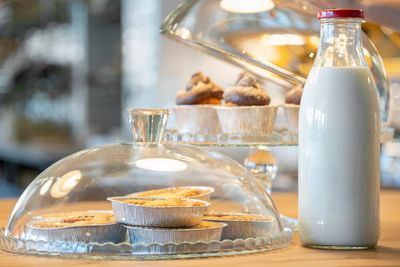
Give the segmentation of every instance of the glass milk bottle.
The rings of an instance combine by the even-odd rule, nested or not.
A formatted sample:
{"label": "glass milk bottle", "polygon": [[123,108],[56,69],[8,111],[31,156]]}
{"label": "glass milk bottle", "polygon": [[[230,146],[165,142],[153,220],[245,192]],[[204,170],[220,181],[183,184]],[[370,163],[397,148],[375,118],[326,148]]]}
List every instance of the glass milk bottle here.
{"label": "glass milk bottle", "polygon": [[377,92],[363,53],[361,33],[361,25],[364,15],[362,10],[337,9],[320,11],[318,17],[321,23],[320,43],[316,57],[305,86],[300,107],[299,130],[299,233],[303,245],[311,247],[341,249],[359,249],[373,247],[377,244],[379,236],[379,162],[380,116]]}

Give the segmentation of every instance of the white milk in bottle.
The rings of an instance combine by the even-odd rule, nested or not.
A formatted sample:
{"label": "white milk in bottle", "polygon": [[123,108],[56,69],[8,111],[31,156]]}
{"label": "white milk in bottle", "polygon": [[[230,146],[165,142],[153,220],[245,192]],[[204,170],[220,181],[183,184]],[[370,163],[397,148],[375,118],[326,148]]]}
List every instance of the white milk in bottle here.
{"label": "white milk in bottle", "polygon": [[367,66],[363,53],[361,39],[361,21],[364,15],[361,10],[337,10],[321,10],[318,15],[321,20],[321,40],[315,61],[305,86],[300,107],[299,130],[299,233],[303,245],[322,248],[352,248],[356,249],[374,247],[377,243],[379,236],[379,162],[380,115],[377,92],[370,71]]}

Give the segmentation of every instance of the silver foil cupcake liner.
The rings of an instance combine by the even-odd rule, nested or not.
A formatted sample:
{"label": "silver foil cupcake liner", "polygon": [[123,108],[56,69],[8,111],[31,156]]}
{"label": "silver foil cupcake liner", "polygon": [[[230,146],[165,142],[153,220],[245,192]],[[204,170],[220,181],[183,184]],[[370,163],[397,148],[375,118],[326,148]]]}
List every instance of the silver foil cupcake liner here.
{"label": "silver foil cupcake liner", "polygon": [[221,131],[219,120],[215,109],[216,105],[177,105],[173,108],[179,132],[184,133],[200,133],[207,134],[211,135],[220,133]]}
{"label": "silver foil cupcake liner", "polygon": [[143,198],[121,197],[110,197],[106,199],[112,202],[113,214],[115,219],[120,222],[131,225],[141,226],[164,227],[191,227],[199,225],[205,212],[210,205],[208,202],[200,200],[186,199],[186,201],[199,201],[205,204],[203,206],[183,207],[165,207],[143,206],[121,202],[121,200],[138,199],[145,199]]}
{"label": "silver foil cupcake liner", "polygon": [[[265,221],[259,220],[235,220],[213,219],[207,219],[203,218],[204,221],[210,221],[220,223],[224,223],[228,226],[224,228],[222,232],[221,240],[225,240],[227,239],[231,240],[253,238],[264,237],[268,237],[271,229],[272,220]],[[231,214],[225,213],[227,214],[207,214],[212,216],[215,215],[250,215],[248,214]]]}
{"label": "silver foil cupcake liner", "polygon": [[92,242],[105,243],[110,242],[114,243],[118,243],[126,241],[126,228],[120,223],[116,222],[116,223],[96,225],[73,226],[71,227],[49,228],[41,228],[33,226],[34,222],[27,224],[27,232],[26,239],[38,241],[66,241],[71,242],[94,243]]}
{"label": "silver foil cupcake liner", "polygon": [[284,105],[283,105],[285,116],[287,123],[288,130],[293,133],[297,133],[298,131],[299,111],[299,105],[291,104],[286,104]]}
{"label": "silver foil cupcake liner", "polygon": [[178,229],[170,228],[157,228],[143,227],[124,225],[128,230],[129,236],[131,244],[140,242],[148,244],[155,243],[159,243],[163,244],[168,243],[178,243],[187,242],[191,243],[198,242],[208,242],[216,240],[217,241],[221,240],[221,236],[223,228],[227,226],[227,224],[217,222],[218,226],[211,228],[182,228]]}
{"label": "silver foil cupcake liner", "polygon": [[221,127],[223,133],[234,134],[256,135],[265,134],[269,134],[273,129],[275,122],[277,111],[277,106],[249,106],[227,107],[222,106],[216,108],[220,123]]}
{"label": "silver foil cupcake liner", "polygon": [[[176,188],[189,188],[198,189],[203,191],[207,191],[205,193],[192,197],[188,197],[184,199],[195,199],[202,200],[208,202],[210,201],[211,194],[216,190],[212,187],[206,186],[178,186],[176,187],[171,187],[158,189],[156,190],[161,190],[165,189],[166,190]],[[137,195],[147,191],[141,191],[143,192],[138,192],[127,195],[124,197],[137,197]],[[148,197],[154,197],[152,196],[145,196]],[[154,196],[155,198],[158,196]]]}

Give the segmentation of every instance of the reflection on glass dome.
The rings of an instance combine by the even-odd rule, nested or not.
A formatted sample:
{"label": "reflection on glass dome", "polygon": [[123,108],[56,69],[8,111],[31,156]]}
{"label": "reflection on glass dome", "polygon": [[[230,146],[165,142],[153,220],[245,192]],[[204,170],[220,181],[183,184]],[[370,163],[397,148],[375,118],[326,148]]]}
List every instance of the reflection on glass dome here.
{"label": "reflection on glass dome", "polygon": [[137,160],[136,162],[136,166],[143,169],[156,171],[165,172],[171,172],[182,171],[186,169],[188,165],[181,161],[172,159],[160,158],[147,158],[145,159]]}
{"label": "reflection on glass dome", "polygon": [[[51,197],[58,198],[66,196],[68,193],[72,191],[79,182],[82,176],[81,171],[77,170],[73,170],[63,175],[55,182],[51,188],[50,193]],[[39,192],[42,193],[42,187]]]}

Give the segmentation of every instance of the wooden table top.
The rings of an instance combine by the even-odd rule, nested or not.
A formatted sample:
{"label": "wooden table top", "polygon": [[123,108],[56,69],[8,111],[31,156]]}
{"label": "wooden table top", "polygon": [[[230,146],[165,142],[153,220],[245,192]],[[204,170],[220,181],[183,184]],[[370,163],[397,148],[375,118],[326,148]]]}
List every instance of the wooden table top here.
{"label": "wooden table top", "polygon": [[[270,266],[340,266],[400,266],[400,191],[388,190],[381,191],[381,236],[377,247],[374,249],[359,251],[343,251],[321,250],[306,248],[301,246],[297,232],[295,235],[293,244],[286,248],[277,251],[236,256],[229,256],[208,258],[175,260],[127,260],[123,261],[101,260],[64,259],[8,254],[0,250],[0,266],[38,266],[45,267],[49,266],[53,267],[74,266],[100,266],[104,265],[111,266],[175,266],[189,266],[193,267],[202,266],[238,266],[242,267],[247,266],[263,266],[268,264]],[[297,193],[278,192],[273,194],[272,196],[280,212],[285,215],[291,217],[297,217]],[[0,201],[0,225],[4,226],[15,203],[16,199],[5,199]]]}

